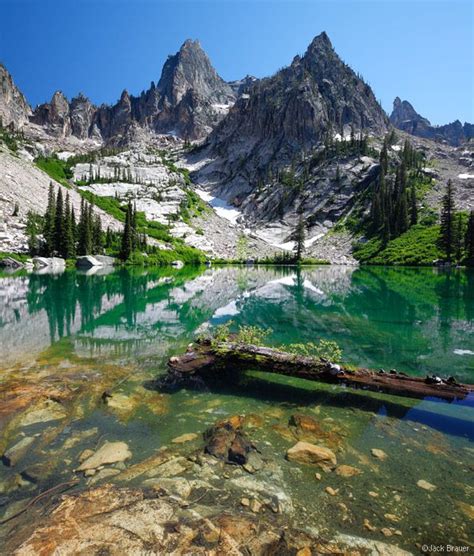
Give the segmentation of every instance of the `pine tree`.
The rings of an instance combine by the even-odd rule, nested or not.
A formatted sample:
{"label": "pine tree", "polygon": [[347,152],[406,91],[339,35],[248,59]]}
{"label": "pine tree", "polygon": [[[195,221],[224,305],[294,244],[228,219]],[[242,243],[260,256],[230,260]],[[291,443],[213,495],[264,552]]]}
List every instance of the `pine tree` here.
{"label": "pine tree", "polygon": [[454,244],[454,215],[455,207],[453,186],[451,180],[448,180],[445,194],[442,200],[442,207],[440,220],[441,222],[440,229],[439,246],[443,249],[446,254],[446,259],[450,262],[452,257]]}
{"label": "pine tree", "polygon": [[120,258],[124,261],[129,259],[133,249],[133,242],[132,238],[133,232],[132,228],[133,216],[133,210],[130,200],[127,207],[126,217],[122,237],[120,254]]}
{"label": "pine tree", "polygon": [[102,254],[104,245],[103,244],[103,237],[101,220],[99,215],[95,215],[93,222],[93,252],[98,254]]}
{"label": "pine tree", "polygon": [[388,167],[388,159],[387,144],[385,140],[384,140],[381,152],[380,153],[380,157],[379,161],[381,166],[382,172],[387,175]]}
{"label": "pine tree", "polygon": [[417,200],[415,184],[414,181],[411,186],[410,195],[410,225],[412,226],[417,224],[418,220],[418,213]]}
{"label": "pine tree", "polygon": [[38,225],[38,215],[35,215],[32,211],[28,211],[27,216],[26,230],[26,234],[28,239],[28,250],[30,255],[33,256],[38,255],[40,250],[40,245],[38,237],[39,230]]}
{"label": "pine tree", "polygon": [[56,210],[54,224],[54,250],[58,255],[62,256],[64,251],[64,210],[62,190],[59,186],[56,199]]}
{"label": "pine tree", "polygon": [[384,221],[382,235],[382,246],[384,249],[387,245],[391,237],[390,217],[387,214],[384,218]]}
{"label": "pine tree", "polygon": [[48,198],[48,202],[46,210],[44,217],[44,221],[43,234],[45,242],[44,250],[46,256],[51,256],[54,251],[54,231],[56,208],[56,204],[54,192],[54,187],[52,182],[50,182],[49,189]]}
{"label": "pine tree", "polygon": [[304,252],[305,242],[305,225],[302,213],[300,214],[298,222],[295,231],[295,257],[297,262],[301,261]]}
{"label": "pine tree", "polygon": [[474,266],[474,211],[471,211],[468,220],[466,232],[464,238],[464,245],[466,253],[466,264],[470,266]]}
{"label": "pine tree", "polygon": [[62,256],[65,258],[74,258],[76,253],[75,244],[75,237],[72,218],[73,212],[70,204],[70,200],[69,193],[67,193],[66,198],[64,214],[64,236]]}
{"label": "pine tree", "polygon": [[81,207],[81,212],[79,224],[78,229],[78,246],[77,253],[80,255],[87,255],[91,254],[92,250],[92,228],[90,220],[90,208],[86,202],[82,198]]}
{"label": "pine tree", "polygon": [[132,211],[131,228],[131,232],[132,250],[136,250],[138,241],[137,234],[137,214],[136,203],[134,203]]}
{"label": "pine tree", "polygon": [[457,262],[461,261],[463,253],[464,233],[464,225],[463,218],[461,213],[457,213],[454,218],[454,237],[453,242],[455,259]]}

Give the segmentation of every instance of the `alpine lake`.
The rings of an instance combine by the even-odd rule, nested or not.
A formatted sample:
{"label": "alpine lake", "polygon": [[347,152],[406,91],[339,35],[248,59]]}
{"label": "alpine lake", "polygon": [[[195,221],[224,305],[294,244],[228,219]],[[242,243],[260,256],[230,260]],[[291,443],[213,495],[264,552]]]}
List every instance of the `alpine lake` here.
{"label": "alpine lake", "polygon": [[[197,386],[164,391],[157,386],[157,379],[167,373],[168,358],[184,352],[200,333],[231,320],[231,330],[246,324],[272,329],[265,342],[274,346],[333,339],[341,348],[343,363],[388,371],[393,368],[414,375],[454,376],[459,382],[474,383],[474,272],[457,269],[314,266],[299,270],[289,267],[230,267],[79,272],[70,270],[60,274],[0,274],[0,453],[4,454],[0,470],[0,519],[14,518],[0,526],[0,537],[8,538],[16,523],[15,514],[25,508],[34,497],[62,483],[77,479],[69,493],[104,483],[141,487],[154,478],[154,472],[128,473],[164,449],[174,451],[180,465],[168,468],[168,477],[201,478],[215,489],[212,503],[263,520],[266,512],[283,515],[291,525],[327,539],[362,538],[386,543],[417,554],[423,544],[449,544],[474,547],[474,399],[446,403],[435,399],[419,400],[317,383],[254,371],[234,374],[233,380],[208,381]],[[218,421],[237,415],[244,416],[244,432],[258,449],[265,466],[250,473],[238,466],[222,465],[222,471],[205,472],[194,462],[204,451],[203,433]],[[329,471],[288,460],[285,452],[301,439],[332,449],[342,470]],[[86,475],[77,471],[85,449],[92,453],[104,442],[125,442],[131,455],[126,460]],[[304,437],[292,424],[295,415],[309,417],[316,425]],[[44,500],[27,507],[28,518],[33,524]],[[251,511],[244,498],[260,501]]]}

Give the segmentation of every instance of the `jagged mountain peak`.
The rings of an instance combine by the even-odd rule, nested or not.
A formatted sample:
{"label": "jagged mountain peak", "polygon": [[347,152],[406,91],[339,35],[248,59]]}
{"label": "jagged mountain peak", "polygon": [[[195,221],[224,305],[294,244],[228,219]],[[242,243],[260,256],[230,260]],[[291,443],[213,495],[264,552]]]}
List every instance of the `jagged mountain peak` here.
{"label": "jagged mountain peak", "polygon": [[325,31],[323,31],[318,35],[314,37],[314,38],[308,47],[305,55],[324,50],[333,50],[333,46],[329,37]]}
{"label": "jagged mountain peak", "polygon": [[218,75],[209,58],[197,40],[188,39],[183,44],[178,52],[174,55],[169,56],[164,65],[160,79],[157,87],[163,97],[172,105],[177,105],[190,89],[194,89],[194,93],[208,99],[212,102],[219,103],[224,103],[234,99],[234,95],[230,86]]}

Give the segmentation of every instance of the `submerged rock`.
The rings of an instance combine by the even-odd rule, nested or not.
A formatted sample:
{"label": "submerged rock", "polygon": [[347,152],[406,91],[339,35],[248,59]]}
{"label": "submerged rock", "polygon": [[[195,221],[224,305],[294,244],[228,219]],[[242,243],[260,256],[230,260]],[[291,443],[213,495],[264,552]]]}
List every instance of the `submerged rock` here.
{"label": "submerged rock", "polygon": [[306,464],[316,464],[326,471],[333,469],[337,464],[336,456],[332,450],[321,446],[317,446],[308,442],[300,441],[287,451],[286,455],[288,460]]}
{"label": "submerged rock", "polygon": [[13,466],[26,455],[31,446],[35,441],[35,437],[27,437],[29,436],[23,438],[14,445],[7,450],[5,452],[2,457],[2,460],[4,464],[11,467]]}
{"label": "submerged rock", "polygon": [[340,465],[335,469],[336,474],[342,477],[346,478],[358,475],[362,473],[360,469],[347,465]]}
{"label": "submerged rock", "polygon": [[107,441],[95,453],[84,461],[83,461],[77,470],[82,471],[94,470],[103,465],[116,463],[124,461],[128,459],[132,456],[127,444],[124,442],[109,442]]}
{"label": "submerged rock", "polygon": [[188,434],[184,434],[177,437],[172,440],[172,443],[176,444],[180,444],[188,442],[194,440],[199,437],[198,436],[198,435],[194,433],[186,433]]}
{"label": "submerged rock", "polygon": [[388,457],[386,453],[382,450],[381,449],[373,448],[371,451],[372,456],[383,461]]}
{"label": "submerged rock", "polygon": [[47,400],[41,401],[37,404],[30,407],[23,415],[19,422],[19,426],[24,427],[35,424],[40,423],[64,419],[67,415],[62,404],[50,399],[45,399]]}
{"label": "submerged rock", "polygon": [[[256,470],[261,467],[260,462],[257,463],[258,456],[256,449],[246,436],[241,429],[244,419],[239,416],[234,416],[226,420],[219,422],[205,432],[204,436],[206,443],[205,451],[209,454],[228,463],[235,463],[241,465],[248,464],[249,468]],[[250,463],[249,458],[250,454],[253,454]]]}
{"label": "submerged rock", "polygon": [[420,480],[416,482],[418,487],[431,492],[435,490],[437,487],[434,485],[424,480]]}

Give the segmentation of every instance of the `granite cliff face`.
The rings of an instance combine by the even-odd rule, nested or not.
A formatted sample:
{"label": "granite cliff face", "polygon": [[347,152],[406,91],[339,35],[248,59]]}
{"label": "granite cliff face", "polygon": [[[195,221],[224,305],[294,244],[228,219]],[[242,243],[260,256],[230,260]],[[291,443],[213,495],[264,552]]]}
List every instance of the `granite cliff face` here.
{"label": "granite cliff face", "polygon": [[458,146],[474,136],[474,125],[467,122],[463,124],[458,120],[448,124],[440,126],[435,126],[431,125],[430,121],[418,114],[412,105],[406,100],[402,101],[398,96],[394,101],[393,106],[393,110],[390,119],[391,123],[396,127],[412,135],[437,141],[443,141],[453,146]]}
{"label": "granite cliff face", "polygon": [[23,94],[16,86],[10,74],[4,66],[0,63],[0,116],[1,124],[6,127],[12,125],[15,129],[19,129],[27,122],[31,113],[31,109]]}
{"label": "granite cliff face", "polygon": [[90,138],[102,140],[108,143],[123,144],[133,137],[134,129],[139,128],[156,133],[170,133],[185,139],[195,140],[206,136],[225,115],[235,101],[237,95],[231,87],[219,77],[198,41],[187,40],[177,54],[168,58],[164,65],[158,85],[152,82],[150,88],[137,96],[131,95],[124,89],[118,102],[112,106],[104,105],[97,107],[81,94],[69,102],[61,92],[56,92],[50,102],[37,106],[31,121],[45,127],[50,134],[57,137],[72,135],[80,139]]}
{"label": "granite cliff face", "polygon": [[219,173],[227,175],[229,180],[240,179],[250,171],[260,178],[270,167],[284,166],[291,163],[295,157],[321,143],[327,136],[348,135],[352,129],[356,132],[382,134],[387,130],[388,120],[370,88],[336,54],[327,35],[323,33],[313,40],[303,57],[297,56],[290,66],[280,71],[272,77],[255,82],[236,103],[227,116],[209,137],[209,151],[211,156],[226,159],[225,168],[219,168]]}

